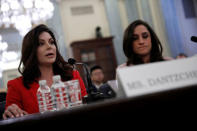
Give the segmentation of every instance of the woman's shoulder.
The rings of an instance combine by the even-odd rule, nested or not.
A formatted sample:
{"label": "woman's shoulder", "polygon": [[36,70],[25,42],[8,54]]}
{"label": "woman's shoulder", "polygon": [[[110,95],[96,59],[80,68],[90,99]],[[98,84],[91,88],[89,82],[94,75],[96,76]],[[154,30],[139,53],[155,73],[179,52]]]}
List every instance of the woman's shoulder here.
{"label": "woman's shoulder", "polygon": [[79,73],[78,70],[74,69],[73,69],[72,73],[74,74],[78,74]]}
{"label": "woman's shoulder", "polygon": [[7,84],[8,91],[13,90],[15,91],[19,89],[22,89],[23,85],[23,80],[22,76],[20,77],[18,77],[14,79],[8,81]]}
{"label": "woman's shoulder", "polygon": [[122,68],[127,67],[126,63],[124,63],[120,65],[116,68],[118,69]]}
{"label": "woman's shoulder", "polygon": [[8,81],[8,84],[22,84],[22,76],[18,77]]}
{"label": "woman's shoulder", "polygon": [[128,66],[127,67],[127,63],[124,63],[120,65],[116,68],[119,69],[123,68],[132,66],[132,64],[131,64]]}
{"label": "woman's shoulder", "polygon": [[73,73],[73,77],[74,79],[79,77],[80,75],[78,70],[73,70],[72,75]]}

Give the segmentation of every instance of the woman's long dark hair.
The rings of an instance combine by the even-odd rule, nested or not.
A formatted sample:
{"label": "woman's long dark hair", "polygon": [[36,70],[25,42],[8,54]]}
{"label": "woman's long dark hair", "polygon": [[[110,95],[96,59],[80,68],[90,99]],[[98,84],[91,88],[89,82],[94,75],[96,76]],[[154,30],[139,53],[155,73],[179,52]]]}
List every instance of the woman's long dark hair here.
{"label": "woman's long dark hair", "polygon": [[155,33],[151,27],[145,22],[141,20],[137,20],[133,22],[127,27],[127,28],[124,33],[123,45],[123,49],[124,53],[127,58],[127,66],[131,64],[137,65],[138,64],[143,64],[142,58],[133,51],[133,49],[132,45],[134,40],[133,38],[133,34],[136,27],[140,25],[144,25],[150,33],[151,37],[152,47],[150,55],[150,62],[163,61],[162,53],[163,49],[160,41]]}
{"label": "woman's long dark hair", "polygon": [[29,85],[35,81],[39,80],[38,79],[41,75],[41,73],[38,66],[37,53],[37,49],[39,45],[39,35],[44,32],[48,32],[50,34],[54,41],[54,43],[56,47],[56,60],[53,64],[53,71],[55,75],[59,74],[61,77],[63,81],[70,80],[73,78],[72,72],[73,70],[70,65],[66,62],[60,54],[58,49],[57,44],[55,37],[55,36],[51,30],[45,25],[42,24],[37,26],[28,32],[25,36],[23,40],[22,47],[22,52],[21,50],[22,57],[19,65],[18,70],[21,74],[23,77],[23,83],[26,88],[29,89],[30,87]]}

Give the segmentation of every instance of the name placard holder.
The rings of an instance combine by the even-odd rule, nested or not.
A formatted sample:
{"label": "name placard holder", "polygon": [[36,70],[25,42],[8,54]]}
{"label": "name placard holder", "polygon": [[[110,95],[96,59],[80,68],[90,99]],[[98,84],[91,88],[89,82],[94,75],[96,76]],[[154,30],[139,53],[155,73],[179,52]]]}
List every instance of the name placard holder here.
{"label": "name placard holder", "polygon": [[162,91],[171,90],[179,88],[186,88],[190,86],[197,86],[197,56],[187,58],[167,61],[145,64],[123,68],[117,70],[117,75],[118,83],[119,87],[122,92],[122,96],[126,95],[126,97],[134,97],[147,94],[160,92]]}

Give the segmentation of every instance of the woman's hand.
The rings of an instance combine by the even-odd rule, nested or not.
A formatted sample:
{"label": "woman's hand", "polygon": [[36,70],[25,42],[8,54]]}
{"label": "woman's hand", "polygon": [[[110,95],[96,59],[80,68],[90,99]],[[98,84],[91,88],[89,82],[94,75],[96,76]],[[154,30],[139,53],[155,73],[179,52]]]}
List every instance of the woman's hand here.
{"label": "woman's hand", "polygon": [[11,104],[13,105],[8,106],[3,115],[3,119],[12,118],[19,117],[29,114],[27,112],[19,108],[16,104]]}

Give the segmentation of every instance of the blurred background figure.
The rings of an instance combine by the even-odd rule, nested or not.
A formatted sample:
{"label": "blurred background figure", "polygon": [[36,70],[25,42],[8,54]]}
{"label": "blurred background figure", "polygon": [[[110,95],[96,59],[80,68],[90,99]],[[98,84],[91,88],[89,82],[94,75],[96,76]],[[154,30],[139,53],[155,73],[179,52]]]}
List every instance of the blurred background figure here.
{"label": "blurred background figure", "polygon": [[185,58],[189,57],[187,55],[183,53],[179,53],[176,57],[176,59]]}
{"label": "blurred background figure", "polygon": [[91,74],[91,78],[93,85],[94,90],[103,93],[104,97],[108,98],[112,98],[116,96],[116,94],[112,88],[111,89],[110,85],[104,82],[104,75],[102,67],[98,65],[93,66],[90,70]]}
{"label": "blurred background figure", "polygon": [[99,26],[97,26],[95,30],[96,36],[96,38],[102,38],[103,36],[101,31],[101,27]]}

